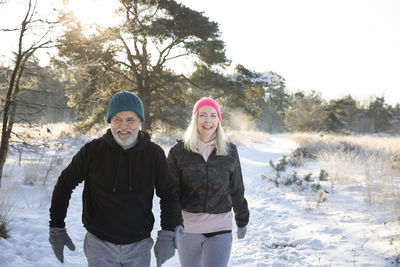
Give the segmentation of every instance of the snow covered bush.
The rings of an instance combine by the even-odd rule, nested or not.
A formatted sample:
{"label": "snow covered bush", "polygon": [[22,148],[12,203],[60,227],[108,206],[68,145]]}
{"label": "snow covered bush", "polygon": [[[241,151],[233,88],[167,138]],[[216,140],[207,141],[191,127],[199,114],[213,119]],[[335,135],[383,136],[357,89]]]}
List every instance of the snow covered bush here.
{"label": "snow covered bush", "polygon": [[400,218],[400,197],[400,164],[400,136],[353,135],[352,136],[336,135],[320,135],[316,133],[297,133],[297,134],[286,135],[298,144],[300,148],[315,156],[315,159],[322,168],[326,170],[329,174],[328,180],[331,185],[331,192],[334,193],[334,187],[339,186],[342,188],[352,182],[360,185],[357,189],[363,192],[365,202],[371,205],[380,206],[386,210],[395,213],[395,217]]}
{"label": "snow covered bush", "polygon": [[[273,183],[277,188],[281,185],[288,187],[298,192],[305,192],[305,196],[308,203],[311,198],[316,195],[316,209],[319,210],[322,203],[327,201],[326,193],[328,193],[328,189],[325,189],[326,186],[322,187],[320,182],[326,182],[329,175],[327,171],[323,169],[320,169],[319,176],[313,175],[313,173],[309,171],[305,173],[302,169],[303,174],[299,175],[297,171],[293,170],[292,174],[286,172],[290,161],[287,160],[287,156],[283,156],[279,161],[275,163],[271,160],[269,162],[270,167],[273,169],[273,176],[268,179],[268,181]],[[268,177],[264,174],[261,174],[262,179],[266,179]],[[308,204],[310,210],[312,205]]]}

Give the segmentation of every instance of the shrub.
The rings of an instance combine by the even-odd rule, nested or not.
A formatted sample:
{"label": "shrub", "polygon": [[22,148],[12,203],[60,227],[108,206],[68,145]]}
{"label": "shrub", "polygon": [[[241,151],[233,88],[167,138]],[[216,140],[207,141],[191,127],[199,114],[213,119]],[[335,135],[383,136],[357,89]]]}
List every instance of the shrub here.
{"label": "shrub", "polygon": [[[275,165],[270,159],[269,164],[275,172],[275,177],[269,178],[268,181],[274,183],[277,188],[280,185],[289,186],[296,185],[298,190],[303,191],[307,188],[311,188],[313,190],[317,191],[321,189],[321,184],[320,186],[319,181],[325,181],[329,174],[325,170],[321,169],[319,176],[319,180],[317,184],[311,184],[313,181],[311,172],[306,173],[303,177],[298,175],[296,171],[293,171],[293,174],[287,174],[285,173],[287,166],[289,162],[286,156],[282,156],[284,157],[279,160]],[[263,180],[267,178],[266,175],[262,174],[261,177]],[[328,192],[325,189],[324,192]]]}
{"label": "shrub", "polygon": [[7,239],[9,236],[9,231],[8,224],[7,220],[2,218],[1,214],[0,216],[0,238],[1,238]]}
{"label": "shrub", "polygon": [[327,181],[328,179],[327,180],[328,176],[328,173],[323,169],[321,169],[319,177],[319,181]]}
{"label": "shrub", "polygon": [[285,171],[287,166],[288,162],[286,158],[286,156],[283,157],[283,158],[279,160],[279,162],[275,165],[270,159],[269,164],[273,169],[274,169],[276,173],[276,177],[279,178],[280,178],[280,173]]}

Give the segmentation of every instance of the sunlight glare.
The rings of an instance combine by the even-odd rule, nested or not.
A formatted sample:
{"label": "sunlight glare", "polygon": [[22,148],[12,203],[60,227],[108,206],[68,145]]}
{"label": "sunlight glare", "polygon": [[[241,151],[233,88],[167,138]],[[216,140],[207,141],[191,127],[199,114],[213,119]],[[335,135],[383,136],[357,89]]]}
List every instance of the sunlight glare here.
{"label": "sunlight glare", "polygon": [[115,17],[114,12],[119,2],[115,0],[69,0],[66,5],[69,10],[73,11],[77,19],[82,23],[86,25],[95,24],[102,27],[113,26],[117,25],[117,20]]}

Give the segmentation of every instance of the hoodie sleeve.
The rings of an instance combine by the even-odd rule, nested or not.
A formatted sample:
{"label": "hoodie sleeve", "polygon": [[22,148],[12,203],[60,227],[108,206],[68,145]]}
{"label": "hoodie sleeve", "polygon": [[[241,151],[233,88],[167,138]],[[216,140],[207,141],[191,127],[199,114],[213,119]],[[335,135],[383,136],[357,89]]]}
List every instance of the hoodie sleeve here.
{"label": "hoodie sleeve", "polygon": [[243,227],[247,225],[249,220],[249,211],[247,201],[244,196],[244,187],[242,174],[240,162],[239,157],[236,146],[232,144],[231,147],[231,154],[233,158],[235,165],[234,171],[232,174],[230,184],[230,188],[232,200],[232,205],[234,210],[235,216],[235,220],[238,227]]}
{"label": "hoodie sleeve", "polygon": [[180,208],[178,196],[176,189],[175,183],[171,175],[165,155],[160,147],[161,151],[158,155],[156,163],[157,172],[156,173],[156,181],[155,186],[157,195],[160,199],[161,221],[161,229],[166,230],[174,231],[174,228],[179,225],[183,225],[183,221]]}
{"label": "hoodie sleeve", "polygon": [[88,144],[86,144],[73,158],[69,165],[64,169],[58,179],[53,191],[50,210],[50,221],[49,223],[50,227],[65,227],[65,223],[64,220],[66,216],[68,207],[72,192],[78,184],[82,182],[87,175],[88,163]]}

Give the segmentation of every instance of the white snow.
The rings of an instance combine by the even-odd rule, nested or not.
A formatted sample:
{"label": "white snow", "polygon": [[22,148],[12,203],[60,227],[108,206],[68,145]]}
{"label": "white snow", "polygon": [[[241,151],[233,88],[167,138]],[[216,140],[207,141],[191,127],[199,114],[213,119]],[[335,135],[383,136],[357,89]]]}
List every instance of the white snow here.
{"label": "white snow", "polygon": [[[398,222],[393,222],[388,214],[378,208],[367,205],[359,184],[352,182],[342,185],[335,185],[335,192],[327,194],[328,200],[317,207],[317,192],[311,190],[299,191],[292,187],[278,186],[261,176],[273,177],[273,170],[269,165],[269,161],[277,162],[284,155],[296,148],[296,144],[279,135],[271,135],[269,140],[262,143],[248,143],[238,145],[246,191],[245,195],[248,201],[250,210],[250,221],[245,239],[239,240],[234,236],[229,266],[396,266],[395,259],[400,252],[398,242],[400,231]],[[51,170],[48,184],[43,186],[40,178],[32,185],[22,184],[27,171],[26,165],[31,159],[26,158],[18,165],[18,156],[11,153],[7,162],[0,192],[0,200],[3,200],[3,208],[8,205],[12,208],[9,214],[10,219],[11,237],[7,239],[0,239],[0,266],[47,266],[88,266],[82,249],[85,232],[81,222],[81,201],[82,185],[76,188],[72,195],[66,220],[67,229],[77,249],[72,252],[65,248],[64,253],[65,261],[62,265],[56,259],[48,242],[48,232],[49,208],[52,191],[56,178],[85,140],[79,139],[64,150],[56,153],[64,159],[55,169]],[[300,174],[311,171],[316,176],[320,169],[317,162],[309,162],[300,169],[295,170]],[[154,210],[156,221],[152,236],[154,240],[159,229],[159,200],[154,198]],[[163,266],[180,266],[177,254]],[[49,166],[50,158],[45,156],[40,159],[45,166]],[[394,244],[389,243],[392,237],[396,240]],[[151,266],[155,266],[154,254]]]}

